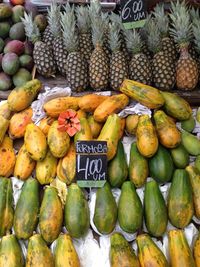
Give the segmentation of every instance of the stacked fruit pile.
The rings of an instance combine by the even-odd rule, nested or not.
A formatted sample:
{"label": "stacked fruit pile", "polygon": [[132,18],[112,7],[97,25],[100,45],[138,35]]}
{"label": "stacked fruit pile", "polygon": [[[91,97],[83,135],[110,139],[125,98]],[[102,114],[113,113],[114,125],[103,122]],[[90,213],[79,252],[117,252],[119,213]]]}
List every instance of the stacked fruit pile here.
{"label": "stacked fruit pile", "polygon": [[[190,105],[183,99],[177,95],[169,92],[164,92],[152,87],[130,80],[124,80],[120,89],[120,93],[112,96],[104,96],[93,94],[87,94],[79,97],[71,96],[52,99],[43,105],[47,116],[36,126],[32,121],[32,110],[30,106],[42,86],[41,82],[36,79],[28,82],[23,86],[13,90],[4,104],[0,106],[0,155],[0,197],[1,215],[0,233],[3,237],[0,243],[0,266],[13,266],[13,261],[18,266],[23,266],[24,262],[21,250],[17,239],[29,240],[26,261],[26,266],[38,266],[44,264],[54,266],[66,266],[68,262],[73,262],[73,266],[80,266],[79,260],[69,236],[73,238],[80,238],[86,235],[90,226],[90,212],[88,203],[83,192],[75,182],[76,162],[75,143],[79,140],[103,140],[107,141],[108,150],[107,154],[108,162],[108,180],[102,188],[97,189],[96,196],[93,223],[100,234],[111,234],[111,246],[110,257],[111,266],[139,266],[139,262],[143,266],[168,266],[167,260],[162,252],[153,241],[151,237],[161,238],[167,230],[168,221],[177,229],[169,231],[169,247],[171,266],[178,267],[182,264],[189,266],[199,265],[199,237],[194,246],[194,259],[183,230],[192,221],[192,217],[200,218],[200,157],[200,141],[192,132],[195,126],[195,122]],[[153,117],[146,115],[130,115],[125,118],[121,118],[116,114],[127,106],[130,99],[137,101],[152,110]],[[137,235],[138,255],[139,261],[123,235],[116,233],[112,233],[118,221],[122,230],[127,233],[135,233],[142,230],[144,218],[147,233]],[[131,144],[130,160],[128,165],[121,139],[126,132],[136,136],[136,141]],[[11,175],[25,182],[14,210]],[[68,185],[67,196],[60,197],[60,193],[54,182],[56,178]],[[167,203],[165,201],[159,185],[170,182]],[[14,151],[13,139],[21,138],[24,142],[16,156]],[[119,202],[114,198],[111,187],[121,188]],[[54,259],[48,246],[57,239]],[[139,197],[136,189],[144,186],[144,198],[142,202]],[[189,155],[195,156],[195,167],[189,163]],[[63,225],[68,229],[69,235],[65,235],[61,233]],[[43,185],[50,185],[43,188],[44,192],[41,202],[39,193]],[[34,234],[38,223],[40,234]],[[13,226],[14,235],[5,235],[11,231]],[[181,122],[181,128],[177,129],[177,122]],[[30,177],[35,169],[35,178]],[[148,176],[153,177],[151,181],[146,180]]]}

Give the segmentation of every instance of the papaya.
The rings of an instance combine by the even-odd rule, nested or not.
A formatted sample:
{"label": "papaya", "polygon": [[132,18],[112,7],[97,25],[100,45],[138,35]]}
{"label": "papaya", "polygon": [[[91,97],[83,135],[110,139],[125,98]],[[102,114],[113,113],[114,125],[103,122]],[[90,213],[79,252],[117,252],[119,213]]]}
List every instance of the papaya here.
{"label": "papaya", "polygon": [[25,147],[30,156],[33,160],[40,161],[44,159],[46,155],[47,151],[47,144],[46,137],[43,133],[39,127],[32,123],[27,125],[24,137],[24,141]]}
{"label": "papaya", "polygon": [[140,153],[141,154],[145,157],[152,157],[156,152],[158,148],[158,139],[156,133],[156,131],[153,125],[149,116],[147,115],[141,115],[139,119],[136,132],[137,142],[137,147]]}
{"label": "papaya", "polygon": [[37,79],[32,79],[34,80],[29,81],[22,86],[20,87],[18,87],[12,90],[8,97],[8,105],[10,110],[16,112],[22,111],[23,110],[29,107],[32,102],[35,98],[42,87],[42,83]]}
{"label": "papaya", "polygon": [[164,102],[164,99],[159,90],[153,87],[146,85],[142,83],[131,80],[125,79],[121,86],[119,90],[123,93],[125,94],[129,97],[145,106],[151,109],[159,108],[159,107],[163,106]]}
{"label": "papaya", "polygon": [[117,151],[117,147],[119,134],[120,126],[120,119],[117,114],[113,114],[109,116],[108,117],[97,139],[99,141],[106,141],[107,143],[107,157],[108,161],[112,159],[115,155]]}
{"label": "papaya", "polygon": [[41,236],[42,235],[36,234],[32,236],[31,236],[28,243],[27,255],[26,262],[26,267],[53,267],[55,266],[54,262],[53,255],[45,242]]}
{"label": "papaya", "polygon": [[128,167],[125,153],[123,145],[121,141],[119,140],[116,154],[113,159],[108,162],[108,180],[111,186],[114,187],[120,187],[127,178],[128,174]]}
{"label": "papaya", "polygon": [[80,267],[80,262],[76,251],[71,238],[70,235],[66,234],[60,234],[60,235],[57,240],[55,249],[54,253],[55,263],[55,267],[64,267],[69,266],[76,267]]}
{"label": "papaya", "polygon": [[69,186],[67,195],[66,200],[64,215],[65,221],[65,225],[70,235],[74,238],[78,238],[82,237],[86,235],[88,231],[90,223],[89,220],[89,210],[88,203],[81,189],[77,184],[74,183]]}
{"label": "papaya", "polygon": [[71,142],[69,149],[67,153],[64,157],[60,159],[58,164],[57,167],[57,178],[68,185],[72,183],[75,178],[76,172],[76,153],[75,146],[73,142]]}
{"label": "papaya", "polygon": [[0,144],[1,144],[7,131],[9,127],[10,119],[12,115],[12,113],[9,109],[7,101],[4,104],[0,105]]}
{"label": "papaya", "polygon": [[9,127],[9,136],[13,139],[19,138],[23,137],[25,133],[26,127],[28,124],[32,123],[32,117],[33,113],[32,108],[28,108],[20,112],[16,113],[11,117]]}
{"label": "papaya", "polygon": [[186,168],[187,173],[188,171],[190,182],[192,187],[193,197],[194,208],[195,212],[195,216],[199,219],[200,219],[200,174],[196,168],[194,166],[188,165]]}
{"label": "papaya", "polygon": [[173,148],[170,150],[171,156],[175,166],[178,168],[185,168],[189,163],[189,154],[182,144],[180,144],[175,148]]}
{"label": "papaya", "polygon": [[125,118],[120,118],[120,127],[118,139],[120,140],[123,136],[124,135],[125,123]]}
{"label": "papaya", "polygon": [[13,173],[16,160],[16,157],[14,151],[13,145],[13,141],[6,135],[5,135],[3,140],[1,144],[0,145],[0,176],[10,177]]}
{"label": "papaya", "polygon": [[199,124],[200,122],[200,107],[197,108],[196,116],[196,120]]}
{"label": "papaya", "polygon": [[128,134],[135,135],[136,133],[136,131],[139,119],[139,115],[137,114],[131,114],[127,116],[125,120],[125,130],[126,130]]}
{"label": "papaya", "polygon": [[21,247],[16,238],[14,235],[6,235],[1,239],[0,246],[0,266],[5,267],[3,266],[10,267],[23,267],[24,265],[24,259]]}
{"label": "papaya", "polygon": [[103,126],[103,123],[102,123],[95,121],[93,115],[89,115],[87,119],[88,121],[88,123],[90,127],[92,135],[92,139],[93,137],[94,139],[98,137]]}
{"label": "papaya", "polygon": [[47,142],[49,146],[49,148],[51,152],[54,157],[59,158],[64,157],[67,152],[69,148],[70,144],[70,138],[67,132],[65,132],[59,131],[58,126],[58,122],[57,120],[53,122],[48,132]]}
{"label": "papaya", "polygon": [[63,223],[63,217],[62,204],[60,199],[56,188],[49,186],[45,189],[42,203],[40,209],[39,222],[39,226],[41,235],[46,242],[48,243],[52,243],[59,235],[61,231],[62,221]]}
{"label": "papaya", "polygon": [[174,93],[168,92],[160,91],[164,99],[164,109],[167,114],[179,120],[185,120],[189,119],[192,114],[192,109],[188,102],[181,97]]}
{"label": "papaya", "polygon": [[197,138],[198,137],[188,132],[183,130],[181,133],[181,141],[183,145],[187,151],[190,155],[196,156],[200,154],[200,140]]}
{"label": "papaya", "polygon": [[14,211],[13,204],[13,196],[11,180],[7,178],[1,177],[0,180],[0,237],[5,236],[8,231],[12,228],[13,224]]}
{"label": "papaya", "polygon": [[78,104],[80,99],[80,97],[76,97],[69,96],[65,97],[61,97],[53,99],[47,102],[43,105],[43,108],[47,115],[54,118],[58,118],[60,113],[65,111],[68,109],[78,110],[79,106]]}
{"label": "papaya", "polygon": [[85,118],[81,118],[80,120],[81,130],[76,133],[74,137],[74,143],[78,142],[76,141],[87,140],[92,140],[92,134],[91,129],[89,125],[88,120]]}
{"label": "papaya", "polygon": [[2,103],[1,102],[0,109],[0,115],[8,119],[10,119],[13,113],[9,108],[8,102],[6,101]]}
{"label": "papaya", "polygon": [[139,197],[136,192],[134,185],[129,181],[127,181],[123,183],[119,200],[118,207],[118,219],[120,227],[126,232],[130,233],[134,233],[142,227],[143,215],[143,209],[141,201]]}
{"label": "papaya", "polygon": [[114,197],[111,190],[110,185],[106,182],[103,187],[97,189],[96,196],[95,209],[94,214],[93,221],[98,231],[102,234],[107,234],[111,233],[114,229],[117,221],[117,205]]}
{"label": "papaya", "polygon": [[112,114],[117,113],[123,109],[127,106],[129,102],[129,98],[124,94],[117,94],[111,96],[101,103],[95,110],[93,115],[95,120],[99,122],[104,122],[107,120],[108,116]]}
{"label": "papaya", "polygon": [[189,178],[189,176],[186,170],[182,169],[176,169],[174,173],[168,196],[168,214],[170,222],[176,227],[179,228],[183,228],[187,226],[190,222],[194,213],[193,199],[192,194],[192,190]]}
{"label": "papaya", "polygon": [[90,112],[93,113],[96,108],[105,100],[109,98],[109,96],[100,95],[96,94],[89,94],[82,96],[80,99],[78,104],[80,109],[86,112]]}
{"label": "papaya", "polygon": [[141,267],[151,267],[149,266],[158,267],[169,267],[169,265],[163,253],[160,249],[153,241],[148,234],[140,234],[142,235],[138,235],[136,239],[138,250],[138,254],[139,260]]}
{"label": "papaya", "polygon": [[198,236],[194,243],[193,252],[194,259],[197,267],[199,267],[200,265],[200,234],[198,234]]}
{"label": "papaya", "polygon": [[17,158],[16,156],[16,161],[14,169],[14,176],[18,178],[19,179],[24,180],[28,179],[28,178],[31,174],[35,168],[36,164],[36,163],[30,156],[26,149],[24,144],[23,144],[18,153]]}
{"label": "papaya", "polygon": [[162,183],[170,181],[172,177],[174,170],[173,161],[169,151],[165,148],[163,146],[159,145],[157,152],[153,157],[149,159],[149,168],[150,176],[156,180],[157,182]]}
{"label": "papaya", "polygon": [[136,142],[133,142],[131,145],[130,153],[129,172],[129,178],[133,183],[136,187],[142,187],[145,183],[149,173],[148,160],[142,155],[140,153],[137,148],[137,146]]}
{"label": "papaya", "polygon": [[48,134],[48,132],[50,127],[55,120],[55,118],[47,117],[44,118],[40,121],[39,126],[42,131],[45,135],[46,137]]}
{"label": "papaya", "polygon": [[196,123],[196,122],[193,116],[190,116],[190,118],[186,120],[182,121],[181,122],[181,128],[186,131],[188,132],[192,132],[194,130]]}
{"label": "papaya", "polygon": [[49,149],[45,157],[42,161],[38,161],[36,165],[36,177],[40,184],[44,185],[45,184],[49,184],[52,182],[56,175],[57,164],[57,160],[52,154]]}
{"label": "papaya", "polygon": [[150,234],[155,237],[157,237],[162,236],[165,232],[167,227],[168,219],[167,209],[164,198],[163,197],[158,185],[156,181],[151,181],[147,183],[146,183],[145,187],[144,198],[144,207],[145,223],[149,234]]}
{"label": "papaya", "polygon": [[28,239],[33,233],[37,225],[38,220],[39,208],[39,186],[37,180],[32,178],[29,178],[24,182],[20,196],[16,206],[14,217],[14,230],[17,238],[20,239]]}
{"label": "papaya", "polygon": [[177,147],[178,145],[181,141],[181,134],[177,127],[175,123],[171,121],[164,111],[160,110],[158,110],[154,113],[153,117],[155,122],[156,131],[160,142],[164,147],[171,148]]}
{"label": "papaya", "polygon": [[110,245],[111,243],[110,250],[110,263],[111,267],[140,267],[139,261],[138,260],[133,250],[127,241],[122,234],[118,233],[114,233],[110,238]]}
{"label": "papaya", "polygon": [[195,160],[194,167],[195,165],[195,167],[198,171],[199,173],[200,171],[200,155],[198,155]]}
{"label": "papaya", "polygon": [[187,267],[196,267],[193,257],[183,230],[177,229],[173,230],[170,230],[168,233],[169,247],[169,251],[171,266],[174,267],[178,267],[182,266]]}

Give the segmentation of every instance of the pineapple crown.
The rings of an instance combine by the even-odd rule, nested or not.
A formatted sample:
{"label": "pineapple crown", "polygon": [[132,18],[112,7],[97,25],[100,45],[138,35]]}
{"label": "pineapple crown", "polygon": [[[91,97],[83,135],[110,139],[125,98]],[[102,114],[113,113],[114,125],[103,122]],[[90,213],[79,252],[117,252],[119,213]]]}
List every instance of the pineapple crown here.
{"label": "pineapple crown", "polygon": [[89,15],[89,11],[87,6],[83,7],[84,6],[78,6],[75,11],[76,11],[77,23],[78,28],[80,33],[89,33],[91,28],[91,23]]}
{"label": "pineapple crown", "polygon": [[41,40],[40,31],[38,27],[34,22],[32,15],[33,14],[27,14],[25,11],[24,13],[24,18],[21,18],[22,21],[24,25],[25,33],[28,38],[33,44],[36,43],[36,42]]}
{"label": "pineapple crown", "polygon": [[139,33],[139,32],[134,29],[133,30],[129,30],[125,32],[126,44],[129,52],[130,52],[134,55],[140,53],[142,50],[144,44]]}
{"label": "pineapple crown", "polygon": [[109,32],[109,42],[110,48],[112,52],[120,51],[121,46],[120,33],[120,27],[118,23],[116,22],[111,22]]}
{"label": "pineapple crown", "polygon": [[54,0],[51,5],[49,10],[48,8],[48,14],[47,18],[49,26],[50,26],[50,30],[54,38],[61,36],[61,27],[60,23],[61,17],[61,7],[56,4],[55,0]]}
{"label": "pineapple crown", "polygon": [[189,11],[191,20],[193,21],[191,22],[195,22],[196,20],[200,20],[200,16],[199,9],[195,9],[193,6]]}
{"label": "pineapple crown", "polygon": [[187,7],[185,2],[184,1],[180,2],[179,0],[175,3],[176,2],[172,2],[171,7],[171,12],[169,16],[170,16],[172,22],[171,24],[170,33],[174,39],[175,42],[181,47],[188,46],[192,38],[192,25],[188,8]]}
{"label": "pineapple crown", "polygon": [[154,18],[149,18],[148,21],[147,25],[146,23],[147,38],[147,42],[149,50],[155,54],[162,50],[161,39],[161,37],[159,29],[157,24]]}
{"label": "pineapple crown", "polygon": [[195,20],[193,23],[193,30],[194,40],[195,48],[200,55],[200,20]]}
{"label": "pineapple crown", "polygon": [[76,52],[78,49],[78,35],[76,29],[76,23],[74,11],[74,6],[71,6],[73,7],[68,10],[61,14],[61,22],[63,37],[64,43],[66,48],[69,53],[74,52]]}
{"label": "pineapple crown", "polygon": [[98,0],[92,0],[90,1],[89,12],[90,17],[92,24],[93,22],[93,21],[95,18],[100,16],[101,14],[101,8],[100,1]]}
{"label": "pineapple crown", "polygon": [[154,15],[157,25],[162,37],[167,37],[169,32],[169,18],[167,14],[165,14],[164,5],[163,3],[159,3],[161,4],[157,4],[152,13]]}

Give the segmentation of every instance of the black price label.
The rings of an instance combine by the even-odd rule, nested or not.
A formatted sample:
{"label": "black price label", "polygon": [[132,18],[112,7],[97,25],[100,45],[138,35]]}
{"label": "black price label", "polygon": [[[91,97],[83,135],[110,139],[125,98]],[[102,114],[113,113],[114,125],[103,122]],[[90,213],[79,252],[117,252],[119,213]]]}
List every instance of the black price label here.
{"label": "black price label", "polygon": [[107,175],[107,142],[105,141],[77,141],[76,144],[76,176],[77,182],[80,187],[101,187],[105,184]]}
{"label": "black price label", "polygon": [[121,16],[122,22],[125,28],[126,29],[139,28],[144,26],[146,20],[147,10],[146,0],[122,0],[120,1],[121,11]]}

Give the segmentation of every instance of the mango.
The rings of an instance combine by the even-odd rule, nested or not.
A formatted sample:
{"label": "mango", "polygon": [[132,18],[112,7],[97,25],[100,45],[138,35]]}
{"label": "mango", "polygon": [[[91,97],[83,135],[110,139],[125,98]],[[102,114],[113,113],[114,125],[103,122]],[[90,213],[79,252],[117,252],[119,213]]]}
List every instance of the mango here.
{"label": "mango", "polygon": [[25,10],[23,6],[18,4],[19,5],[14,6],[12,9],[12,20],[14,23],[21,22],[21,17],[25,16],[24,15],[24,12]]}
{"label": "mango", "polygon": [[9,4],[1,3],[0,6],[0,20],[4,20],[10,17],[11,17],[12,13],[12,9],[11,6],[7,5]]}
{"label": "mango", "polygon": [[17,56],[18,55],[12,52],[10,52],[8,53],[3,56],[2,63],[2,68],[5,73],[9,75],[13,75],[18,71],[19,67],[19,57]]}
{"label": "mango", "polygon": [[12,40],[8,42],[4,48],[4,54],[9,53],[14,53],[18,55],[18,56],[24,53],[24,43],[18,40]]}
{"label": "mango", "polygon": [[28,70],[24,68],[20,68],[13,76],[12,78],[14,86],[17,87],[23,86],[24,84],[32,79],[32,75],[31,74]]}
{"label": "mango", "polygon": [[11,27],[9,23],[10,22],[0,22],[0,37],[5,39],[5,38],[9,36],[10,27]]}
{"label": "mango", "polygon": [[18,22],[14,24],[13,24],[10,29],[9,34],[10,39],[15,40],[19,40],[24,41],[26,37],[25,33],[24,24],[22,22]]}
{"label": "mango", "polygon": [[43,32],[47,26],[48,24],[46,16],[42,14],[39,14],[35,16],[34,21],[35,23],[38,27],[41,33],[42,32]]}
{"label": "mango", "polygon": [[33,50],[34,46],[31,41],[26,40],[24,43],[25,49],[24,53],[25,55],[29,55],[32,56],[33,54]]}
{"label": "mango", "polygon": [[29,55],[24,54],[19,57],[20,66],[29,70],[30,71],[32,71],[34,64],[33,58]]}
{"label": "mango", "polygon": [[12,85],[12,81],[9,75],[3,72],[0,72],[0,91],[5,91],[10,89]]}

